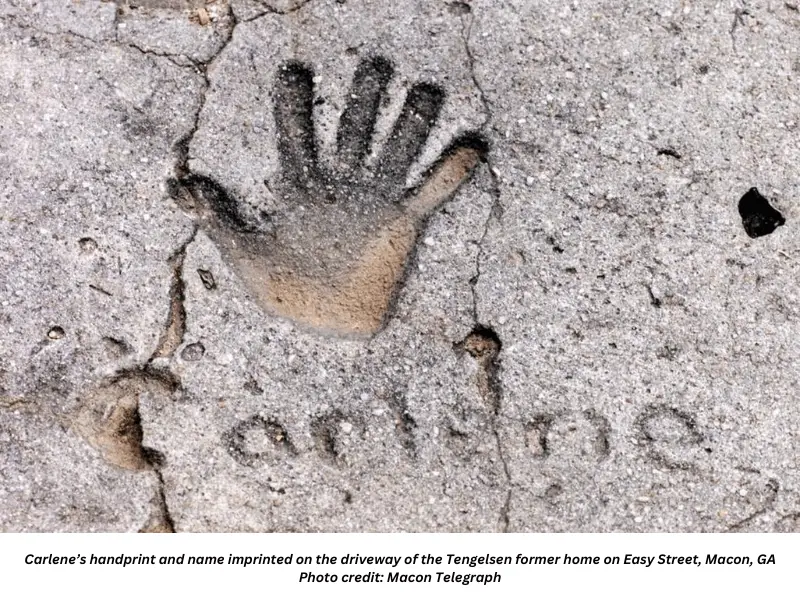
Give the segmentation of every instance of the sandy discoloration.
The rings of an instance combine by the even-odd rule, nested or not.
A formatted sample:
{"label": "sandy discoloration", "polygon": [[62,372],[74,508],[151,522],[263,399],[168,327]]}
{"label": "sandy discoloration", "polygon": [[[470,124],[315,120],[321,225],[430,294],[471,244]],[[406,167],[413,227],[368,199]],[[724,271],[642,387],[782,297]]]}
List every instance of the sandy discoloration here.
{"label": "sandy discoloration", "polygon": [[146,470],[152,467],[151,454],[142,444],[143,434],[139,413],[139,404],[141,396],[147,394],[169,397],[174,390],[174,383],[167,378],[151,372],[137,372],[123,374],[93,389],[83,397],[71,421],[73,428],[93,446],[97,449],[108,463],[130,470]]}
{"label": "sandy discoloration", "polygon": [[18,408],[25,405],[28,405],[33,402],[32,399],[22,396],[0,396],[0,408],[7,409]]}
{"label": "sandy discoloration", "polygon": [[416,232],[411,222],[405,218],[401,218],[381,231],[364,247],[361,258],[349,269],[318,278],[306,276],[291,265],[266,267],[266,277],[260,275],[257,263],[247,262],[240,264],[237,270],[255,294],[260,305],[268,311],[315,328],[341,333],[368,334],[379,329],[391,302],[394,289],[403,276],[406,260],[413,246]]}

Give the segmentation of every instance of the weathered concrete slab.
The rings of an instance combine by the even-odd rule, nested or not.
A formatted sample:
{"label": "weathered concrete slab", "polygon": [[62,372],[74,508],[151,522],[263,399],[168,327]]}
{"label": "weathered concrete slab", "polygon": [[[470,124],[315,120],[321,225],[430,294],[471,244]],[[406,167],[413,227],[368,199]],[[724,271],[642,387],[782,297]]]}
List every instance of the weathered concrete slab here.
{"label": "weathered concrete slab", "polygon": [[[799,117],[792,36],[800,16],[789,4],[664,3],[640,8],[606,1],[556,7],[544,2],[193,1],[49,2],[0,8],[0,159],[2,166],[0,306],[0,416],[5,472],[25,481],[50,481],[66,460],[80,482],[104,476],[109,493],[99,496],[57,486],[47,493],[35,523],[11,516],[4,529],[292,531],[786,531],[798,528],[797,336],[796,129]],[[20,515],[36,499],[3,482],[7,514]],[[45,460],[22,441],[35,435],[66,451],[59,462]],[[63,520],[63,506],[103,506]]]}
{"label": "weathered concrete slab", "polygon": [[[492,110],[496,141],[492,160],[500,172],[502,216],[492,222],[484,247],[483,275],[477,285],[481,320],[495,327],[503,342],[503,438],[515,487],[511,508],[513,529],[695,530],[768,529],[797,503],[798,426],[792,390],[796,384],[797,237],[791,224],[797,212],[794,70],[790,50],[779,43],[796,28],[797,14],[785,7],[749,6],[745,14],[718,4],[632,9],[611,3],[557,8],[519,3],[504,18],[488,8],[476,10],[473,34],[476,71]],[[788,225],[756,240],[746,236],[737,207],[740,197],[753,185],[770,197],[785,217]]]}
{"label": "weathered concrete slab", "polygon": [[139,531],[164,525],[159,479],[153,472],[134,473],[108,465],[94,449],[88,448],[81,438],[73,434],[41,406],[30,400],[17,398],[13,405],[5,398],[0,406],[0,442],[4,450],[0,457],[0,531],[75,532]]}

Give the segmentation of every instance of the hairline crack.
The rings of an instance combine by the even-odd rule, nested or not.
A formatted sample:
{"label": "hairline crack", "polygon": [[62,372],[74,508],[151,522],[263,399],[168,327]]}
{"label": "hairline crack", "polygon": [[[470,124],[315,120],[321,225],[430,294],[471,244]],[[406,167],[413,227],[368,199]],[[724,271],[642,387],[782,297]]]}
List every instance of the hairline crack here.
{"label": "hairline crack", "polygon": [[[501,201],[501,181],[498,172],[492,164],[491,153],[487,152],[484,158],[487,166],[491,184],[492,203],[483,226],[483,230],[477,243],[478,249],[475,261],[475,274],[470,280],[474,331],[483,330],[491,331],[498,339],[497,351],[488,360],[480,360],[479,364],[487,383],[487,395],[492,409],[490,425],[506,480],[507,490],[505,501],[501,507],[499,517],[503,532],[508,532],[510,527],[510,508],[513,490],[513,483],[507,456],[503,447],[498,422],[502,406],[502,383],[500,378],[502,342],[495,330],[481,323],[479,311],[478,283],[482,275],[482,268],[485,258],[485,250],[484,245],[493,222],[501,220],[503,212]],[[491,104],[485,91],[478,78],[475,70],[476,62],[470,43],[473,22],[475,17],[471,13],[462,17],[462,27],[461,32],[471,79],[478,92],[485,114],[481,129],[485,130],[494,120]]]}

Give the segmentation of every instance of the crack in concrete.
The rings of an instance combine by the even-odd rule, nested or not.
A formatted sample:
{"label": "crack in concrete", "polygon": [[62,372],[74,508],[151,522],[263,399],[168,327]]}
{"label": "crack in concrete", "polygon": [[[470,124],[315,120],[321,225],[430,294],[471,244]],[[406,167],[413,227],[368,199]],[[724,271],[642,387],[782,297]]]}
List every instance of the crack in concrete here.
{"label": "crack in concrete", "polygon": [[155,513],[146,525],[139,530],[139,533],[175,533],[175,524],[166,501],[164,480],[159,468],[152,468],[158,480],[158,487],[155,500]]}
{"label": "crack in concrete", "polygon": [[[199,62],[184,54],[176,53],[161,52],[154,50],[149,50],[141,47],[134,42],[123,43],[116,41],[115,43],[119,46],[129,48],[140,52],[142,55],[167,59],[173,64],[180,68],[193,68],[197,71],[201,71],[203,63]],[[187,62],[180,63],[178,59],[182,59]]]}
{"label": "crack in concrete", "polygon": [[[185,285],[183,279],[183,268],[187,249],[194,241],[199,229],[198,225],[194,224],[190,235],[173,253],[168,260],[172,270],[172,281],[169,294],[170,301],[167,323],[156,348],[147,362],[145,369],[150,369],[154,360],[171,358],[183,341],[186,327],[185,294]],[[175,144],[176,156],[175,173],[179,178],[191,174],[188,164],[190,145],[200,126],[201,116],[206,104],[208,91],[211,85],[208,70],[213,63],[225,50],[231,41],[238,22],[232,9],[228,5],[228,14],[231,24],[228,29],[226,38],[212,57],[201,63],[184,56],[191,64],[183,66],[176,62],[168,55],[142,49],[133,44],[125,44],[145,54],[166,58],[181,68],[191,67],[202,76],[199,102],[193,116],[190,131]],[[166,486],[158,460],[151,460],[150,464],[158,479],[159,484],[156,501],[157,514],[140,532],[175,532],[175,523],[166,500]]]}
{"label": "crack in concrete", "polygon": [[114,4],[115,8],[114,13],[112,24],[114,35],[114,41],[118,43],[119,41],[119,25],[121,21],[120,18],[122,15],[122,11],[119,3],[115,1]]}
{"label": "crack in concrete", "polygon": [[496,442],[498,455],[501,461],[508,488],[505,501],[500,513],[500,521],[503,525],[503,532],[509,532],[510,518],[509,514],[512,494],[512,480],[508,460],[502,442],[498,422],[501,408],[503,392],[500,377],[500,354],[502,350],[502,343],[497,336],[493,353],[483,364],[487,387],[486,395],[492,409],[491,424],[491,430]]}
{"label": "crack in concrete", "polygon": [[96,45],[116,41],[109,39],[96,39],[73,31],[67,30],[57,31],[59,30],[50,30],[27,23],[21,22],[16,15],[5,15],[0,17],[0,22],[5,22],[18,29],[26,31],[30,31],[49,36],[61,36],[75,38]]}
{"label": "crack in concrete", "polygon": [[0,409],[9,409],[20,406],[33,403],[33,400],[29,398],[20,396],[0,396]]}
{"label": "crack in concrete", "polygon": [[773,508],[780,491],[780,485],[777,479],[770,478],[766,485],[767,496],[760,508],[747,517],[736,523],[728,528],[726,532],[732,532],[741,531],[744,527],[757,518],[765,514]]}
{"label": "crack in concrete", "polygon": [[500,362],[499,358],[502,347],[502,342],[494,331],[483,326],[477,325],[464,341],[456,345],[456,349],[467,353],[475,359],[479,368],[476,382],[480,394],[490,409],[490,428],[497,446],[497,451],[501,461],[508,487],[505,502],[501,508],[499,521],[502,525],[503,532],[507,532],[509,528],[509,511],[511,499],[511,478],[508,463],[501,441],[497,422],[500,411],[502,398],[502,387],[499,376],[500,370]]}
{"label": "crack in concrete", "polygon": [[478,90],[479,94],[486,116],[481,126],[483,129],[493,121],[494,117],[488,97],[475,72],[475,65],[476,61],[471,49],[470,42],[474,17],[462,17],[462,28],[461,32],[467,58],[467,62],[469,66],[470,74],[473,83]]}
{"label": "crack in concrete", "polygon": [[251,22],[272,14],[283,15],[289,15],[298,11],[311,2],[311,0],[306,0],[293,7],[282,10],[269,5],[262,4],[264,11],[246,19],[242,19],[241,22]]}
{"label": "crack in concrete", "polygon": [[[158,381],[164,380],[169,383],[173,392],[180,388],[180,380],[168,367],[158,368],[152,364],[157,359],[170,359],[183,342],[186,327],[185,294],[185,285],[183,279],[183,269],[187,248],[195,239],[198,229],[196,224],[187,238],[168,259],[172,272],[172,278],[169,294],[169,307],[167,321],[156,348],[140,372],[129,374],[133,377],[154,378]],[[165,483],[161,470],[163,459],[159,451],[141,446],[141,440],[144,436],[144,427],[139,414],[138,397],[135,404],[136,421],[139,429],[139,446],[141,457],[149,468],[156,474],[158,485],[153,503],[155,509],[149,521],[138,531],[142,533],[175,533],[175,525],[166,498]]]}
{"label": "crack in concrete", "polygon": [[[204,67],[204,63],[195,60],[185,54],[177,53],[162,52],[143,48],[134,42],[119,42],[119,17],[115,11],[115,18],[112,24],[114,31],[113,37],[107,39],[90,37],[70,30],[53,30],[22,22],[14,15],[0,16],[0,22],[7,22],[17,29],[34,32],[42,35],[76,39],[87,43],[93,46],[115,46],[119,48],[127,48],[138,51],[142,55],[166,59],[181,69],[192,68],[199,70]],[[216,53],[212,60],[220,53]],[[227,44],[227,39],[223,46]]]}
{"label": "crack in concrete", "polygon": [[[495,339],[494,352],[488,357],[479,358],[486,386],[485,394],[492,408],[491,429],[496,442],[498,454],[502,464],[508,490],[505,501],[500,510],[499,520],[502,525],[502,532],[508,532],[510,525],[510,508],[513,490],[513,483],[507,457],[504,450],[497,421],[501,411],[502,395],[502,384],[500,378],[500,363],[499,356],[502,349],[502,343],[496,332],[481,323],[479,311],[479,297],[477,286],[482,274],[482,267],[486,257],[484,244],[488,236],[493,221],[499,222],[503,213],[500,188],[501,182],[498,172],[492,164],[491,149],[484,156],[491,182],[490,192],[493,200],[480,237],[477,243],[478,247],[475,264],[475,274],[469,281],[472,296],[474,331],[477,333],[481,331],[491,332]],[[486,129],[490,127],[494,119],[491,103],[475,71],[476,61],[470,45],[474,17],[471,13],[462,17],[462,37],[472,81],[478,92],[485,114],[481,129],[486,134]]]}
{"label": "crack in concrete", "polygon": [[[473,301],[473,319],[476,324],[480,324],[478,304],[477,284],[482,274],[481,267],[485,257],[484,246],[493,219],[498,220],[502,217],[502,207],[500,195],[500,179],[497,171],[492,163],[490,150],[484,157],[491,180],[491,193],[493,197],[492,205],[486,219],[481,236],[478,242],[478,254],[476,258],[475,274],[470,281]],[[470,46],[470,42],[474,17],[466,16],[462,18],[462,36],[472,81],[478,92],[486,115],[480,129],[484,131],[490,126],[494,119],[493,113],[489,99],[475,72],[475,59]]]}
{"label": "crack in concrete", "polygon": [[183,279],[183,266],[188,246],[194,241],[199,227],[195,224],[190,235],[169,258],[168,262],[172,269],[172,280],[169,293],[170,299],[167,323],[156,348],[147,363],[149,365],[157,358],[170,358],[183,342],[186,326],[186,313],[184,305],[185,297],[185,285]]}
{"label": "crack in concrete", "polygon": [[236,28],[239,23],[232,8],[228,5],[228,14],[231,24],[228,29],[227,36],[215,54],[207,60],[202,62],[191,61],[196,70],[202,77],[202,83],[200,91],[200,100],[193,116],[193,121],[189,132],[174,145],[177,153],[175,173],[177,179],[190,175],[191,171],[188,165],[190,145],[200,126],[201,116],[207,101],[207,95],[211,85],[208,70],[226,49],[232,40]]}

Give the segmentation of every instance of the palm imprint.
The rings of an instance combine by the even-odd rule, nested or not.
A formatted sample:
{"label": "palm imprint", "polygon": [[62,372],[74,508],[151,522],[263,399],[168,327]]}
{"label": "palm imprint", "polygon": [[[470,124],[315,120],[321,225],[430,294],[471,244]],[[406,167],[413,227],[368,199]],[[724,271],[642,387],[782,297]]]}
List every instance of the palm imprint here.
{"label": "palm imprint", "polygon": [[209,177],[187,173],[170,183],[173,198],[196,218],[264,310],[309,326],[339,333],[373,333],[384,323],[418,236],[428,216],[454,193],[480,162],[487,147],[475,133],[458,136],[414,190],[404,187],[408,172],[421,151],[445,101],[442,88],[423,82],[411,86],[400,114],[375,163],[367,165],[378,113],[394,71],[389,62],[380,57],[363,60],[356,70],[344,112],[340,117],[335,155],[325,163],[319,159],[313,120],[314,93],[312,69],[294,61],[279,68],[274,81],[273,106],[281,174],[269,186],[290,208],[280,215],[254,215]]}

